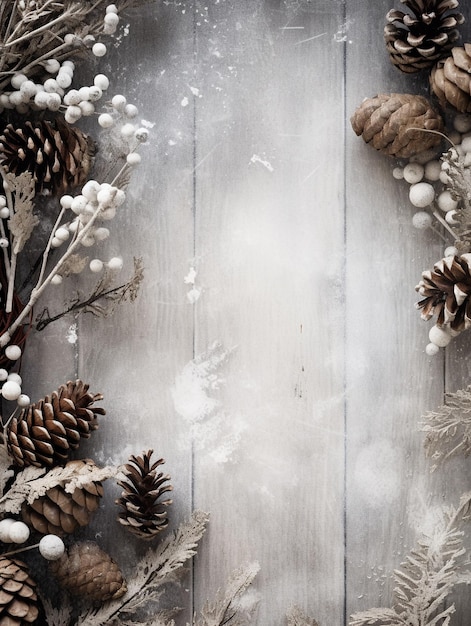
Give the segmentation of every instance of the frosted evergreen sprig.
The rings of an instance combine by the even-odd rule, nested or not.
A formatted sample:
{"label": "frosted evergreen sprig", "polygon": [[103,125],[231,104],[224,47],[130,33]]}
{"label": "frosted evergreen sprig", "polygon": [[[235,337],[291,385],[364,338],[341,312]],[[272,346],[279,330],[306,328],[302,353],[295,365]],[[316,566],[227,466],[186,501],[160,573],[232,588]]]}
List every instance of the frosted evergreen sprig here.
{"label": "frosted evergreen sprig", "polygon": [[468,387],[445,395],[445,403],[436,410],[427,412],[423,417],[420,423],[421,430],[426,434],[425,443],[426,455],[433,460],[432,471],[451,457],[461,455],[468,456],[471,452],[471,386]]}
{"label": "frosted evergreen sprig", "polygon": [[392,608],[376,608],[352,614],[349,626],[448,626],[456,606],[445,602],[457,584],[469,581],[468,573],[463,573],[467,551],[464,546],[462,525],[470,520],[471,493],[467,493],[462,496],[458,507],[444,507],[441,512],[441,518],[429,534],[423,533],[399,569],[394,572],[394,578],[396,585],[394,590],[395,602]]}

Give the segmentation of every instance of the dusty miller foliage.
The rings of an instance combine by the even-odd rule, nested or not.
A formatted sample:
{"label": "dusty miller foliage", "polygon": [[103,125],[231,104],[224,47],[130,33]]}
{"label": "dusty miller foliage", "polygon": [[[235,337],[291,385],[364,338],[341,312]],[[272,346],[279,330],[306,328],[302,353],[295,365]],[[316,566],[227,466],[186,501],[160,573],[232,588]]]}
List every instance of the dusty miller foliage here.
{"label": "dusty miller foliage", "polygon": [[443,508],[441,519],[434,527],[430,534],[422,534],[415,547],[394,574],[395,587],[394,591],[395,601],[392,608],[374,608],[351,616],[350,626],[447,626],[451,624],[451,617],[456,610],[453,603],[446,606],[445,602],[457,583],[468,581],[468,573],[463,570],[467,551],[464,547],[462,524],[470,520],[471,506],[471,492],[462,497],[458,508],[450,507]]}
{"label": "dusty miller foliage", "polygon": [[471,385],[466,388],[455,393],[447,393],[445,397],[445,403],[435,411],[429,411],[421,420],[421,430],[426,433],[425,445],[426,453],[434,462],[431,469],[435,470],[438,466],[451,457],[461,454],[467,456],[471,451]]}

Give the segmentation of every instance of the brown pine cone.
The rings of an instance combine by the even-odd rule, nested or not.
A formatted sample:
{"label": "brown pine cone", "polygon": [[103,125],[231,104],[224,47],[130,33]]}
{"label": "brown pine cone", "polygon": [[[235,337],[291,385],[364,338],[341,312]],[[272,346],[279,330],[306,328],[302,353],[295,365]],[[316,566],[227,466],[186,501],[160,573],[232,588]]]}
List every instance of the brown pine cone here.
{"label": "brown pine cone", "polygon": [[0,556],[0,626],[23,626],[29,624],[35,623],[39,613],[38,598],[36,591],[36,584],[29,575],[29,571],[26,565],[22,562],[16,559],[11,559],[4,556]]}
{"label": "brown pine cone", "polygon": [[91,541],[83,541],[75,544],[58,560],[49,563],[50,569],[61,585],[74,595],[84,597],[92,601],[103,602],[123,596],[127,589],[126,583],[115,561],[95,543]]}
{"label": "brown pine cone", "polygon": [[9,172],[18,175],[26,171],[30,172],[36,184],[36,192],[62,193],[79,186],[86,181],[90,170],[94,149],[91,140],[80,130],[57,118],[54,122],[44,121],[31,122],[27,121],[14,125],[8,124],[0,137],[0,164]]}
{"label": "brown pine cone", "polygon": [[406,94],[394,94],[379,94],[373,98],[367,99],[357,108],[350,120],[354,132],[374,148],[388,155],[400,158],[409,158],[437,146],[442,138],[433,131],[442,132],[444,127],[443,119],[432,107],[428,100],[422,96]]}
{"label": "brown pine cone", "polygon": [[21,410],[18,416],[13,418],[9,424],[5,435],[9,452],[17,466],[23,467],[28,465],[41,466],[52,466],[66,462],[72,450],[77,449],[81,438],[88,438],[92,432],[98,428],[97,415],[105,415],[105,409],[93,406],[94,402],[102,399],[103,395],[88,393],[89,385],[77,380],[63,385],[49,396]]}
{"label": "brown pine cone", "polygon": [[410,11],[406,12],[393,9],[389,11],[386,17],[388,22],[384,29],[384,36],[387,50],[390,56],[391,61],[397,68],[406,73],[412,73],[431,68],[437,61],[447,55],[460,36],[458,28],[465,20],[463,14],[454,11],[459,5],[457,0],[400,0]]}
{"label": "brown pine cone", "polygon": [[[45,492],[44,496],[39,497],[30,504],[24,503],[21,510],[22,519],[26,524],[42,534],[51,534],[62,536],[75,532],[78,528],[88,525],[94,512],[99,506],[100,500],[103,495],[103,487],[101,481],[92,481],[74,490],[72,494],[66,491],[67,482],[63,481]],[[72,466],[79,468],[84,465],[95,466],[94,462],[88,459],[71,461],[65,467]]]}
{"label": "brown pine cone", "polygon": [[435,317],[437,326],[441,327],[447,326],[456,331],[461,331],[471,327],[471,303],[470,299],[471,289],[471,274],[470,270],[471,260],[471,255],[466,254],[461,256],[447,257],[435,264],[432,271],[426,271],[422,273],[422,279],[416,287],[416,291],[424,298],[417,303],[417,308],[421,310],[421,316],[425,321]]}
{"label": "brown pine cone", "polygon": [[450,105],[460,112],[471,113],[471,44],[467,43],[462,47],[454,47],[451,52],[451,56],[437,63],[432,70],[430,77],[430,83],[432,91],[434,92],[443,108]]}
{"label": "brown pine cone", "polygon": [[122,509],[119,514],[118,521],[132,533],[142,539],[150,540],[168,526],[167,508],[173,500],[159,500],[163,494],[172,491],[173,487],[165,483],[170,480],[170,476],[156,471],[159,465],[163,464],[165,460],[161,459],[151,464],[152,449],[140,456],[132,455],[125,467],[124,473],[127,479],[117,483],[124,488],[121,496],[116,502]]}

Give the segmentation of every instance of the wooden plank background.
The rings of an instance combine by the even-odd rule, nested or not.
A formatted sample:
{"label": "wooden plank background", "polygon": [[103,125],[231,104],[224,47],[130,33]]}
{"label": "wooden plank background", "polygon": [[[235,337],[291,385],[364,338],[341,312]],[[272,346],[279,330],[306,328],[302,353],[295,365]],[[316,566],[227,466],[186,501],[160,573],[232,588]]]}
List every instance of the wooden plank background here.
{"label": "wooden plank background", "polygon": [[[135,255],[144,257],[145,281],[137,303],[120,308],[111,319],[66,319],[30,340],[24,374],[33,398],[49,392],[65,379],[78,375],[104,394],[108,415],[88,448],[98,461],[119,463],[149,447],[164,457],[174,486],[173,528],[196,507],[211,512],[211,522],[180,603],[186,606],[177,623],[184,625],[238,566],[257,559],[262,567],[254,588],[261,597],[255,624],[280,626],[289,607],[295,603],[325,626],[348,623],[350,612],[391,603],[393,569],[400,564],[436,504],[455,503],[467,486],[465,463],[451,464],[448,474],[430,476],[416,424],[422,413],[441,404],[444,389],[455,390],[467,384],[469,339],[460,336],[447,351],[432,359],[424,354],[428,329],[414,309],[414,287],[423,271],[440,258],[442,247],[434,235],[413,230],[406,188],[391,177],[393,163],[373,152],[350,130],[349,117],[363,99],[384,91],[425,92],[423,80],[401,76],[389,63],[381,40],[384,17],[393,2],[360,0],[192,0],[151,3],[129,15],[129,33],[104,64],[115,92],[123,92],[153,126],[143,163],[129,188],[128,201],[114,226],[105,254],[122,255],[129,268]],[[89,531],[130,571],[136,549],[110,519],[115,492],[108,487],[106,502]],[[465,591],[458,599],[457,624],[470,607]]]}

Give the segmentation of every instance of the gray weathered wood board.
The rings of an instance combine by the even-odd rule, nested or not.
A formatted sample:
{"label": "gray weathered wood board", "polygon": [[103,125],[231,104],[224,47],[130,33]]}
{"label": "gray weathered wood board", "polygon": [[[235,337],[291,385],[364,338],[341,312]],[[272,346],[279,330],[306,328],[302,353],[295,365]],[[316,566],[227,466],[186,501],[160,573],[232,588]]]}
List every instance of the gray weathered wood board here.
{"label": "gray weathered wood board", "polygon": [[[392,573],[412,546],[425,515],[436,503],[455,503],[466,487],[465,463],[449,465],[449,473],[430,476],[416,424],[422,413],[441,403],[444,389],[454,390],[468,384],[467,340],[464,336],[433,360],[424,354],[428,329],[414,309],[416,284],[422,272],[440,257],[442,247],[434,235],[413,230],[406,188],[392,178],[393,163],[367,147],[350,130],[349,117],[362,98],[389,91],[424,92],[423,80],[401,76],[389,63],[382,42],[383,17],[393,2],[322,0],[212,0],[156,2],[134,12],[129,21],[130,33],[106,62],[113,88],[138,105],[141,117],[153,123],[152,135],[104,254],[123,256],[129,269],[134,255],[143,257],[146,278],[138,302],[121,308],[109,319],[67,320],[30,339],[24,371],[33,396],[50,392],[65,379],[78,375],[104,394],[108,414],[87,449],[101,462],[123,463],[129,454],[152,448],[164,458],[174,486],[173,528],[196,507],[211,512],[210,528],[201,545],[187,590],[179,600],[187,607],[177,622],[184,625],[238,566],[257,559],[262,567],[254,588],[261,595],[256,621],[260,626],[284,625],[286,612],[293,603],[317,618],[321,626],[347,623],[350,612],[392,602]],[[113,489],[109,486],[106,504],[92,525],[105,547],[131,571],[134,548],[114,522]],[[458,617],[468,609],[465,595],[458,597]]]}

